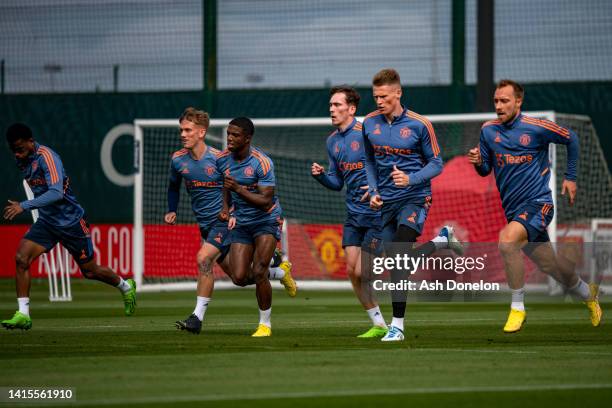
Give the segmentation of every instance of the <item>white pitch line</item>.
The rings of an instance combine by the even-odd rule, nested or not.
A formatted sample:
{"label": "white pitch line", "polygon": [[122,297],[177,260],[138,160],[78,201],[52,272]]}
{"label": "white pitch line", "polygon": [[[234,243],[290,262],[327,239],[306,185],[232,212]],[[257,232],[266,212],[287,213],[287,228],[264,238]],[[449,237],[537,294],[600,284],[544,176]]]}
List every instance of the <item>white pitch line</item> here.
{"label": "white pitch line", "polygon": [[423,348],[421,349],[410,349],[413,350],[420,350],[445,351],[457,352],[490,353],[513,354],[539,354],[543,351],[525,351],[511,350],[495,349],[491,350],[471,349],[456,349],[448,348],[450,349],[442,348],[431,348],[427,349]]}
{"label": "white pitch line", "polygon": [[133,328],[136,326],[130,325],[102,325],[98,326],[77,326],[55,327],[48,327],[41,330],[50,331],[67,331],[72,329],[76,329],[77,332],[81,329],[94,329],[117,328]]}
{"label": "white pitch line", "polygon": [[[598,352],[580,351],[574,351],[573,353],[578,354],[597,355],[612,355],[612,352]],[[569,352],[571,353],[573,352]]]}
{"label": "white pitch line", "polygon": [[77,401],[70,405],[75,406],[102,405],[123,405],[128,404],[187,402],[254,400],[301,398],[334,397],[366,396],[371,395],[402,395],[425,394],[457,393],[492,392],[555,391],[589,389],[612,389],[612,384],[608,383],[600,384],[551,384],[504,386],[476,386],[454,387],[431,387],[400,389],[396,388],[390,389],[364,390],[365,389],[345,390],[319,391],[289,392],[281,392],[253,394],[187,395],[180,395],[134,398],[127,400],[105,400]]}

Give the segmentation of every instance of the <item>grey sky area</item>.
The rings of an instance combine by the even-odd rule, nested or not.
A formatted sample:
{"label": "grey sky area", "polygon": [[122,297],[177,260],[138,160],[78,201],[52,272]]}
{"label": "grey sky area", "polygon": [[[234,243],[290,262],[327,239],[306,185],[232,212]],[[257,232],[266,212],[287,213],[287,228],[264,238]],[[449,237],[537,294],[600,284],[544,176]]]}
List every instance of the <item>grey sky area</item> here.
{"label": "grey sky area", "polygon": [[[320,87],[341,82],[357,85],[368,85],[373,73],[384,67],[394,67],[401,73],[403,82],[409,85],[449,85],[451,78],[451,0],[392,0],[380,1],[348,0],[218,0],[218,84],[221,89],[300,87]],[[119,91],[202,89],[203,8],[201,0],[31,0],[25,1],[5,0],[0,3],[0,59],[5,61],[5,89],[7,93],[108,91],[113,89],[113,69],[117,66]],[[612,0],[571,0],[497,0],[495,10],[495,78],[509,77],[526,82],[612,80]],[[474,84],[476,76],[476,0],[466,0],[466,81]]]}

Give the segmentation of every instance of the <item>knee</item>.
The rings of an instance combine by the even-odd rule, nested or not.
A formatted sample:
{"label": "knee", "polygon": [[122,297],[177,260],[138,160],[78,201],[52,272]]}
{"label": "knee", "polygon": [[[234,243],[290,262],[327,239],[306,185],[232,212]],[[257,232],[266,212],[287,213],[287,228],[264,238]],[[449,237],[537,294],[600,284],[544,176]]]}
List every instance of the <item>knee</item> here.
{"label": "knee", "polygon": [[555,259],[544,259],[539,261],[537,267],[541,270],[540,271],[546,274],[552,274],[559,268]]}
{"label": "knee", "polygon": [[512,242],[510,235],[506,229],[504,227],[499,233],[498,239],[500,250],[502,246],[506,246],[504,245]]}
{"label": "knee", "polygon": [[80,270],[84,278],[85,277],[87,279],[94,279],[96,275],[95,270],[93,267],[88,267],[81,265],[80,268]]}
{"label": "knee", "polygon": [[498,249],[503,256],[513,254],[520,249],[518,245],[511,236],[506,230],[502,230],[499,235]]}
{"label": "knee", "polygon": [[256,279],[257,279],[257,277],[266,275],[266,273],[268,269],[268,264],[264,263],[260,261],[256,261],[258,262],[253,262],[253,273]]}
{"label": "knee", "polygon": [[236,286],[243,287],[244,287],[248,285],[248,279],[244,276],[239,276],[241,277],[235,276],[232,277],[232,281]]}
{"label": "knee", "polygon": [[357,266],[355,265],[348,265],[347,263],[347,274],[353,279],[357,279],[361,278],[361,268],[357,268]]}
{"label": "knee", "polygon": [[29,269],[30,266],[32,261],[30,257],[27,255],[20,252],[17,252],[15,256],[15,262],[18,270],[22,269],[25,270]]}
{"label": "knee", "polygon": [[253,280],[256,285],[268,280],[269,280],[269,277],[266,269],[262,273],[258,273],[254,274]]}
{"label": "knee", "polygon": [[198,268],[200,272],[200,274],[207,275],[211,273],[212,273],[213,263],[214,262],[212,258],[208,256],[202,256],[198,255],[197,260]]}
{"label": "knee", "polygon": [[354,265],[347,264],[346,267],[347,275],[348,273],[349,277],[355,277],[356,271],[356,269]]}
{"label": "knee", "polygon": [[235,269],[231,277],[233,283],[238,286],[243,287],[248,286],[249,282],[246,270],[239,269]]}
{"label": "knee", "polygon": [[514,243],[510,242],[499,242],[498,247],[498,249],[500,253],[503,257],[508,257],[516,255],[518,251],[518,249]]}
{"label": "knee", "polygon": [[205,263],[212,264],[213,260],[213,257],[209,254],[198,253],[196,257],[196,260],[198,264],[203,264]]}
{"label": "knee", "polygon": [[252,275],[253,281],[253,282],[257,284],[262,282],[263,281],[268,279],[268,265],[259,261],[253,263]]}

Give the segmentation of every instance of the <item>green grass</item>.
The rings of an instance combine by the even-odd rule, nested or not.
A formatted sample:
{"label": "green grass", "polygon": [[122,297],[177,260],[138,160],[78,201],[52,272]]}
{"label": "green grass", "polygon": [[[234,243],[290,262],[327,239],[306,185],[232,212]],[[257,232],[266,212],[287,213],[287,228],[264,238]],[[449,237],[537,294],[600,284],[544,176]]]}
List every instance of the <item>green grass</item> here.
{"label": "green grass", "polygon": [[[74,387],[78,406],[173,406],[177,404],[231,407],[322,406],[347,407],[398,404],[405,406],[521,406],[585,406],[606,405],[612,397],[612,325],[591,328],[586,309],[582,304],[533,302],[528,304],[528,321],[522,332],[506,336],[500,331],[507,315],[508,303],[409,303],[406,322],[406,341],[397,345],[354,337],[368,328],[368,319],[350,292],[303,292],[292,300],[280,291],[274,291],[273,338],[252,339],[250,335],[259,321],[253,290],[217,291],[208,309],[202,334],[198,336],[174,330],[173,323],[191,313],[196,295],[190,292],[139,294],[137,313],[131,317],[124,317],[121,299],[117,291],[92,282],[75,282],[73,303],[51,304],[46,300],[46,284],[33,285],[32,304],[33,329],[27,332],[0,331],[0,387]],[[1,281],[0,286],[0,312],[3,319],[11,316],[16,307],[13,282]],[[383,299],[383,311],[388,321],[391,316],[387,299]],[[604,313],[611,306],[603,303]]]}

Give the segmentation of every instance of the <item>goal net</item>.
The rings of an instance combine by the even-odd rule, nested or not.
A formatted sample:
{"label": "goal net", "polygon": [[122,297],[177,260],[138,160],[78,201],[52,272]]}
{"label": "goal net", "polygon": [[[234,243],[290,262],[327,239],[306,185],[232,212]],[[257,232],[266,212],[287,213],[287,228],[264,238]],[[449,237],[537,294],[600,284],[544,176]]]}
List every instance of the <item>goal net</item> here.
{"label": "goal net", "polygon": [[[310,176],[311,162],[317,162],[327,167],[326,140],[332,129],[329,118],[292,118],[288,119],[254,119],[255,133],[252,143],[265,151],[274,161],[278,194],[286,222],[282,246],[294,267],[294,275],[304,288],[311,282],[326,282],[328,286],[339,283],[349,288],[341,244],[342,225],[346,214],[343,194],[325,189]],[[143,289],[166,289],[195,287],[197,272],[195,257],[200,245],[199,232],[192,213],[188,194],[182,189],[176,225],[171,226],[163,224],[163,216],[167,208],[166,200],[170,159],[173,152],[181,148],[178,136],[178,121],[173,120],[135,120],[136,155],[134,257],[134,275]],[[476,174],[465,155],[468,150],[477,145],[482,123],[497,117],[492,114],[430,115],[444,159],[444,171],[432,182],[433,202],[422,236],[426,240],[434,236],[442,225],[452,224],[462,241],[477,243],[494,243],[506,222],[493,176],[482,178]],[[549,230],[552,240],[567,239],[590,230],[590,219],[612,217],[612,183],[596,133],[588,117],[545,112],[526,112],[530,116],[551,120],[575,130],[580,138],[579,198],[572,208],[559,198],[566,157],[565,147],[551,145],[550,154],[553,164],[551,181],[556,211]],[[226,127],[229,119],[212,120],[206,138],[206,143],[220,149],[224,147]],[[530,274],[529,282],[546,283],[542,274]],[[501,261],[496,264],[500,281],[505,281]],[[214,275],[219,281],[228,279],[218,268]],[[586,243],[588,235],[582,235]]]}

